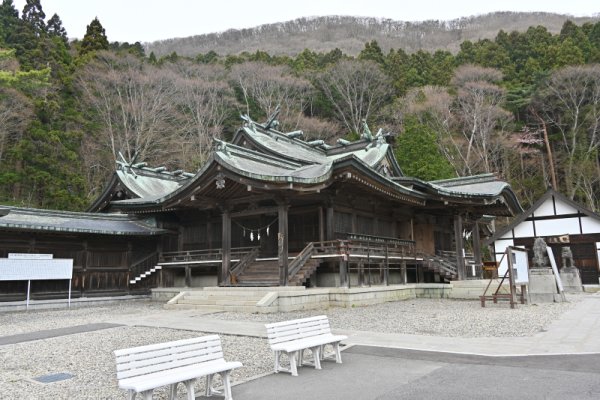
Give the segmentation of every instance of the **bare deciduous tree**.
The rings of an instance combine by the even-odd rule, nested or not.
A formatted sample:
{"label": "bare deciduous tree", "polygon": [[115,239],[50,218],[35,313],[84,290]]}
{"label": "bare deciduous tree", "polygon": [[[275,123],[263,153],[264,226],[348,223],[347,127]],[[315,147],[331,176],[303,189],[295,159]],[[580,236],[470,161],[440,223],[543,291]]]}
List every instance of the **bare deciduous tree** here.
{"label": "bare deciduous tree", "polygon": [[0,163],[3,159],[5,146],[10,142],[15,142],[19,140],[23,132],[31,121],[33,116],[33,106],[29,99],[15,89],[5,88],[0,88]]}
{"label": "bare deciduous tree", "polygon": [[176,75],[167,69],[161,69],[145,63],[141,60],[130,55],[117,55],[102,51],[96,58],[83,68],[77,78],[78,85],[84,95],[83,99],[94,111],[100,128],[101,138],[116,160],[119,151],[131,159],[136,152],[142,159],[154,161],[166,159],[170,148],[169,143],[176,135],[178,113],[175,106],[178,94],[175,86]]}
{"label": "bare deciduous tree", "polygon": [[454,112],[457,124],[462,134],[462,141],[456,148],[457,152],[463,160],[465,167],[461,174],[472,174],[478,172],[491,172],[498,169],[500,163],[502,144],[505,134],[505,127],[512,117],[510,113],[501,107],[505,96],[505,90],[495,84],[502,76],[498,70],[471,65],[465,65],[457,68],[452,83],[457,87],[456,108]]}
{"label": "bare deciduous tree", "polygon": [[333,105],[339,120],[352,132],[360,132],[362,128],[362,120],[368,120],[378,112],[389,101],[392,90],[387,77],[375,63],[369,61],[343,60],[317,76],[316,81],[319,87],[327,98]]}
{"label": "bare deciduous tree", "polygon": [[229,110],[235,103],[234,94],[230,86],[225,82],[226,72],[223,67],[215,65],[200,65],[185,61],[181,61],[169,66],[179,75],[174,83],[179,94],[177,104],[183,118],[183,125],[180,142],[181,154],[181,168],[192,169],[199,167],[206,160],[209,155],[213,138],[221,138],[223,129],[223,124],[228,114]]}
{"label": "bare deciduous tree", "polygon": [[231,79],[243,92],[246,102],[246,112],[249,113],[249,102],[254,101],[267,116],[274,112],[277,105],[281,105],[281,110],[279,120],[283,129],[295,129],[312,96],[313,86],[306,80],[293,75],[291,69],[285,66],[274,66],[259,62],[247,62],[233,67],[231,71]]}
{"label": "bare deciduous tree", "polygon": [[534,106],[539,112],[547,123],[552,131],[559,134],[561,139],[555,142],[555,154],[563,180],[567,195],[571,198],[575,197],[578,191],[583,191],[586,198],[591,199],[591,193],[595,192],[594,200],[590,202],[590,207],[596,208],[598,204],[598,194],[600,188],[595,180],[591,181],[586,175],[590,171],[589,166],[590,161],[596,166],[596,176],[600,174],[600,165],[598,165],[598,152],[600,148],[600,65],[572,66],[556,71],[542,84],[535,97]]}

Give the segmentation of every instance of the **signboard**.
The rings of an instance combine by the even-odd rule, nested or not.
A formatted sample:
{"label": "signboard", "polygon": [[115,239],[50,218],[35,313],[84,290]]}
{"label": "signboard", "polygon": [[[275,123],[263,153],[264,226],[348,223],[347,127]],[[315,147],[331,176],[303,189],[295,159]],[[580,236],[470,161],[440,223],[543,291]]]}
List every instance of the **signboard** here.
{"label": "signboard", "polygon": [[72,279],[73,265],[73,259],[0,259],[0,281],[33,280],[43,280]]}
{"label": "signboard", "polygon": [[30,296],[31,284],[31,280],[69,280],[68,297],[68,302],[69,308],[71,301],[71,283],[73,268],[73,259],[53,259],[51,255],[42,254],[33,256],[43,256],[40,258],[21,258],[22,255],[31,256],[30,254],[15,253],[11,253],[12,257],[4,259],[0,259],[0,281],[28,280],[26,305],[28,310]]}
{"label": "signboard", "polygon": [[[515,284],[523,285],[528,283],[528,279],[529,275],[528,271],[529,267],[527,250],[523,248],[514,247],[510,246],[510,252],[507,254],[510,254],[512,258],[513,271],[513,275]],[[508,267],[508,263],[506,259],[503,259],[498,269],[498,276],[503,276],[506,272]]]}
{"label": "signboard", "polygon": [[53,259],[53,255],[51,254],[43,254],[21,253],[9,253],[8,256],[9,259]]}

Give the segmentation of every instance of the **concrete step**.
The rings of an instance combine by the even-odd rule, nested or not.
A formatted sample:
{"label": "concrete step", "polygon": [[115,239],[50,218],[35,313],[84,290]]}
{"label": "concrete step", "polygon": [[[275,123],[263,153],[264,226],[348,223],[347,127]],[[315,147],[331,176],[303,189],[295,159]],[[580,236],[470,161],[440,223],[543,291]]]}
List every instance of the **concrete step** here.
{"label": "concrete step", "polygon": [[175,310],[180,309],[196,309],[205,311],[216,312],[220,312],[224,311],[222,307],[213,305],[209,305],[187,304],[166,304],[165,306],[164,304],[164,309],[170,309]]}
{"label": "concrete step", "polygon": [[183,298],[185,299],[181,299],[176,303],[179,305],[200,305],[205,306],[203,305],[210,306],[254,306],[259,301],[255,301],[247,300],[248,301],[238,300],[231,301],[225,300],[201,300],[187,299]]}

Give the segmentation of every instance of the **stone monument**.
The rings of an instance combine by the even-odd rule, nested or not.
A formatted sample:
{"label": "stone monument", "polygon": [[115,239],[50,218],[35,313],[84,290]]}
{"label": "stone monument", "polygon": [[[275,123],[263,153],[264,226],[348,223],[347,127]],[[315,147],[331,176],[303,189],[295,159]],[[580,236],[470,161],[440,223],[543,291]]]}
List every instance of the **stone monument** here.
{"label": "stone monument", "polygon": [[562,247],[561,253],[562,259],[562,267],[560,270],[560,275],[563,285],[564,291],[568,293],[577,293],[583,291],[583,287],[578,268],[574,264],[572,252],[570,247]]}
{"label": "stone monument", "polygon": [[561,302],[562,299],[558,291],[555,277],[550,265],[548,257],[547,246],[543,238],[536,238],[533,248],[533,266],[529,271],[529,303],[533,304],[555,302]]}

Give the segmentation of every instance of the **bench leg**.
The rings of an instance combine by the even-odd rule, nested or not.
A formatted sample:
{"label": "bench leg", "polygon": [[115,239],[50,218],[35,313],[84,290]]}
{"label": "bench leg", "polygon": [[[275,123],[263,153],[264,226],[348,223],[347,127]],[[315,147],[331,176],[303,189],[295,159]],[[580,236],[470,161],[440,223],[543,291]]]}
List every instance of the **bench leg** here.
{"label": "bench leg", "polygon": [[152,400],[153,390],[153,389],[149,390],[148,390],[141,392],[140,393],[144,399],[145,400]]}
{"label": "bench leg", "polygon": [[192,379],[184,382],[185,385],[187,390],[187,399],[190,400],[195,400],[195,396],[194,385],[195,380],[193,379]]}
{"label": "bench leg", "polygon": [[136,395],[136,392],[134,390],[130,389],[128,391],[127,400],[134,400]]}
{"label": "bench leg", "polygon": [[297,364],[300,368],[303,364],[304,352],[304,349],[302,349],[298,351],[298,362]]}
{"label": "bench leg", "polygon": [[333,344],[335,353],[336,360],[336,364],[337,363],[341,364],[342,362],[340,348],[340,342],[337,342]]}
{"label": "bench leg", "polygon": [[322,346],[318,346],[311,348],[311,350],[313,355],[314,365],[315,369],[322,369],[320,359],[321,361],[321,350]]}
{"label": "bench leg", "polygon": [[297,365],[298,359],[297,361],[298,352],[291,352],[293,353],[289,353],[290,369],[292,376],[298,376],[297,369]]}
{"label": "bench leg", "polygon": [[212,396],[216,394],[221,394],[222,392],[214,388],[212,383],[214,378],[215,374],[211,374],[206,376],[206,386],[205,395],[208,397]]}
{"label": "bench leg", "polygon": [[277,373],[280,371],[280,362],[281,352],[279,351],[274,351],[274,372]]}
{"label": "bench leg", "polygon": [[231,386],[230,381],[230,371],[226,371],[221,373],[222,378],[224,387],[223,393],[224,397],[224,400],[232,400]]}
{"label": "bench leg", "polygon": [[177,397],[177,383],[176,383],[169,385],[169,400],[175,400]]}

